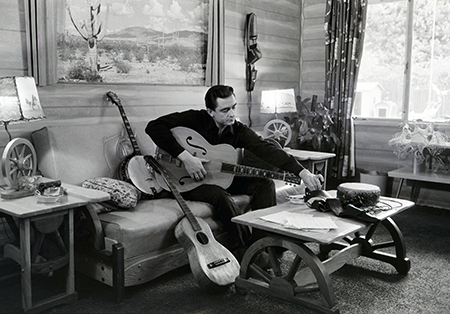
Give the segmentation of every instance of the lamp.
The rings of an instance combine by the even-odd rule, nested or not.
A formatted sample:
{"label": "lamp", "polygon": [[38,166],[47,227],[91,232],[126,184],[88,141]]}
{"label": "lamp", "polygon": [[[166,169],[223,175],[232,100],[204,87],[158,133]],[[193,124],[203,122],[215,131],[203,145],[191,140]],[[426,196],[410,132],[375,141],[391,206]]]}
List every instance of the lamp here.
{"label": "lamp", "polygon": [[278,113],[282,113],[297,112],[294,89],[282,89],[278,90],[274,90],[262,91],[261,100],[261,114],[275,114],[275,119],[268,122],[264,127],[265,138],[272,138],[279,142],[282,146],[286,146],[290,141],[292,137],[292,130],[287,122],[278,118]]}
{"label": "lamp", "polygon": [[3,124],[9,137],[9,143],[6,145],[2,156],[1,165],[2,174],[6,183],[13,191],[3,192],[0,196],[10,198],[19,197],[27,193],[13,193],[16,192],[21,192],[19,178],[27,176],[32,176],[35,174],[37,165],[36,153],[33,146],[27,139],[21,138],[12,139],[11,135],[8,129],[8,125],[11,124],[42,120],[45,116],[41,106],[34,78],[32,77],[4,77],[0,79],[0,124]]}

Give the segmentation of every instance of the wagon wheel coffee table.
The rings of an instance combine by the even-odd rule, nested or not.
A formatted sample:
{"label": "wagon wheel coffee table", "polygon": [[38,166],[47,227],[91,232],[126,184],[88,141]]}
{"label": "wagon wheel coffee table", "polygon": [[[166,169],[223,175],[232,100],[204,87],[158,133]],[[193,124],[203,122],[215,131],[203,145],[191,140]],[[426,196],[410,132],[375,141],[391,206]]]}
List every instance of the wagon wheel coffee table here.
{"label": "wagon wheel coffee table", "polygon": [[[375,223],[367,223],[357,220],[337,217],[331,212],[324,213],[311,209],[305,204],[297,204],[287,203],[268,208],[247,213],[233,218],[233,222],[251,227],[254,233],[258,235],[259,240],[253,243],[246,252],[241,263],[240,275],[236,278],[235,285],[238,292],[254,291],[283,299],[292,302],[321,313],[339,313],[338,307],[330,278],[330,274],[342,267],[350,260],[363,256],[388,263],[395,267],[398,273],[406,275],[410,268],[410,262],[406,255],[405,246],[401,232],[391,217],[414,206],[413,202],[395,198],[381,197],[378,205],[384,209],[376,214],[380,221]],[[314,215],[314,217],[330,217],[338,227],[327,231],[315,231],[287,228],[280,224],[268,221],[261,218],[271,214],[275,214],[283,211]],[[254,263],[255,257],[262,251],[268,252],[270,257],[270,268],[264,270]],[[379,226],[383,226],[388,232],[388,241],[375,243],[374,235]],[[280,260],[276,257],[281,248],[291,251],[289,261]],[[305,243],[314,243],[317,248],[313,250]]]}

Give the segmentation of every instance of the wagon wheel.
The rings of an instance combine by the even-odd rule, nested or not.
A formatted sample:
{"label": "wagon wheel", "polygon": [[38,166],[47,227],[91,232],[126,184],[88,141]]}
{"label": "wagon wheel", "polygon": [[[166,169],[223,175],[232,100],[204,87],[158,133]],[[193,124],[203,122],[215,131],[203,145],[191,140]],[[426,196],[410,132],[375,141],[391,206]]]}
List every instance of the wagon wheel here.
{"label": "wagon wheel", "polygon": [[[355,244],[361,244],[362,250],[361,255],[393,265],[399,274],[406,275],[409,271],[411,267],[411,263],[408,257],[406,257],[406,248],[402,233],[391,217],[384,220],[370,225],[364,234],[358,232],[353,235],[355,236],[348,236],[342,239],[347,243],[335,243],[328,245],[321,245],[319,255],[321,259],[326,259],[331,250],[341,250]],[[379,227],[384,227],[384,230]]]}
{"label": "wagon wheel", "polygon": [[13,189],[18,189],[19,185],[19,178],[24,177],[32,176],[36,173],[37,161],[36,152],[32,144],[27,139],[21,138],[16,138],[8,143],[3,152],[1,164],[2,174],[7,185]]}
{"label": "wagon wheel", "polygon": [[283,143],[282,146],[286,146],[290,141],[292,137],[292,131],[289,125],[286,121],[279,119],[275,119],[270,121],[264,126],[264,130],[265,138],[271,138]]}
{"label": "wagon wheel", "polygon": [[[242,261],[240,274],[235,283],[238,292],[244,293],[248,290],[255,291],[279,297],[323,313],[338,313],[337,305],[334,294],[330,278],[326,269],[317,257],[308,247],[303,244],[290,242],[280,238],[266,237],[255,242],[246,252]],[[269,252],[270,260],[270,268],[266,270],[254,263],[256,256],[263,251]],[[286,250],[281,260],[276,257],[277,246]]]}

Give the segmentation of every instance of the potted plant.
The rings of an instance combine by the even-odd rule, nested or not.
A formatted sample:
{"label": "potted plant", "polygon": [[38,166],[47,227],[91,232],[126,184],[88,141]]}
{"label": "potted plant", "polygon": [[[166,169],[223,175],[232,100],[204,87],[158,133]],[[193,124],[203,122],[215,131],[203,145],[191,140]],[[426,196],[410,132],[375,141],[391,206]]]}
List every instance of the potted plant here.
{"label": "potted plant", "polygon": [[296,104],[297,108],[297,112],[291,117],[285,117],[286,122],[290,124],[294,134],[298,148],[305,149],[327,152],[335,152],[337,147],[340,143],[336,128],[335,121],[336,117],[333,109],[329,109],[323,104],[317,101],[317,95],[313,95],[312,99],[310,98],[303,99],[298,95]]}
{"label": "potted plant", "polygon": [[[448,170],[447,157],[448,153],[444,151],[449,147],[449,138],[443,133],[434,129],[434,124],[421,121],[412,121],[410,122],[401,124],[401,132],[396,133],[393,138],[389,141],[389,145],[394,147],[394,154],[398,156],[401,159],[405,159],[409,156],[411,156],[413,161],[413,173],[424,171],[427,167],[435,171],[441,168]],[[428,167],[426,164],[427,156],[431,157],[428,161]]]}

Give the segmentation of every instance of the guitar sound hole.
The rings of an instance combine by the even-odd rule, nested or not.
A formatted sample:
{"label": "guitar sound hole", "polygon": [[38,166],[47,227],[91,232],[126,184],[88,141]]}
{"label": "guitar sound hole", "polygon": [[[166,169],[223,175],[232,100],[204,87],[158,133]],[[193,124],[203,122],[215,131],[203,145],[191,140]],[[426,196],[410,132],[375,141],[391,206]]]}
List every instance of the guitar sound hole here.
{"label": "guitar sound hole", "polygon": [[202,244],[205,245],[209,242],[208,237],[202,232],[198,232],[196,235],[197,241]]}

